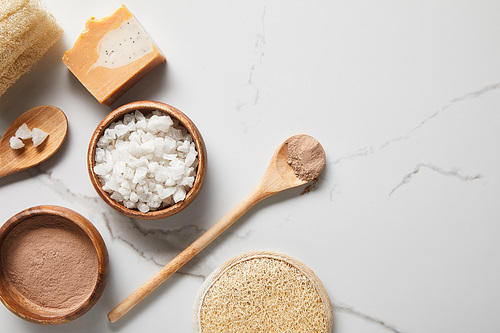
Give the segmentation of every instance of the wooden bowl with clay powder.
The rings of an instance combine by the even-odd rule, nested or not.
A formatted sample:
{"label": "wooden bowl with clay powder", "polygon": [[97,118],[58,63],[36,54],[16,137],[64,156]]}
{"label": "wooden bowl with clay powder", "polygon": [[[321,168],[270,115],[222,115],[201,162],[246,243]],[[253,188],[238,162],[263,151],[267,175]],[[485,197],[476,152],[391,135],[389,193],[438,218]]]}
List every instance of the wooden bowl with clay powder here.
{"label": "wooden bowl with clay powder", "polygon": [[[111,207],[117,211],[129,217],[148,220],[164,218],[182,211],[196,198],[202,187],[205,178],[207,161],[205,144],[201,134],[191,119],[181,111],[167,104],[154,101],[137,101],[121,106],[110,113],[103,119],[94,132],[90,141],[87,157],[87,166],[91,181],[99,196]],[[178,152],[179,147],[174,149],[174,153],[162,153],[161,149],[166,149],[166,142],[171,139],[170,134],[157,129],[153,139],[146,140],[147,136],[151,136],[150,126],[152,122],[150,117],[156,112],[158,116],[168,116],[173,122],[171,127],[179,130],[193,143],[197,154],[195,163],[189,166],[192,170],[187,178],[191,178],[190,187],[179,181],[169,184],[171,177],[167,180],[161,170],[168,172],[172,163],[169,159]],[[105,154],[98,156],[103,151],[102,147],[101,138],[106,135],[106,131],[117,124],[123,127],[133,125],[135,129],[128,129],[126,133],[120,136],[118,130],[112,134],[113,138],[106,143]],[[175,195],[168,192],[180,186],[185,186],[185,194],[181,200],[174,200]],[[157,145],[152,152],[144,147],[153,142],[157,143],[160,138],[164,140],[159,154],[157,154]],[[147,203],[158,202],[159,206],[146,211],[139,209],[138,205]],[[136,110],[147,117],[148,125],[140,127],[142,121],[135,117]],[[99,174],[95,166],[101,162],[100,169],[113,168]],[[137,140],[132,144],[132,131]],[[152,195],[160,196],[161,203]],[[175,139],[178,143],[186,139]],[[147,191],[143,189],[147,186],[151,187]]]}
{"label": "wooden bowl with clay powder", "polygon": [[105,244],[97,229],[83,216],[67,208],[56,206],[37,206],[25,210],[11,217],[0,229],[0,300],[9,310],[21,318],[33,323],[45,325],[55,325],[65,323],[75,319],[87,312],[98,300],[102,294],[106,283],[108,270],[108,256]]}

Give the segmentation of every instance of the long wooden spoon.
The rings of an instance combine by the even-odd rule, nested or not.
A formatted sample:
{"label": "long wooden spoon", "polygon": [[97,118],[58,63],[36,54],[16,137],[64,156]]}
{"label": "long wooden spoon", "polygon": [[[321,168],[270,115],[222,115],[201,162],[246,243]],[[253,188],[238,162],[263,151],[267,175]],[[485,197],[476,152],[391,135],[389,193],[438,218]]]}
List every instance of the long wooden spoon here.
{"label": "long wooden spoon", "polygon": [[[42,163],[54,154],[59,149],[66,137],[68,126],[66,115],[59,108],[48,105],[41,105],[33,108],[25,112],[12,123],[4,134],[0,142],[0,178],[13,173],[24,170],[28,168]],[[41,145],[34,147],[30,139],[25,141],[25,146],[20,149],[11,149],[9,139],[14,136],[17,130],[25,122],[30,129],[38,128],[49,134],[45,141]]]}
{"label": "long wooden spoon", "polygon": [[117,306],[108,314],[109,321],[115,322],[124,315],[203,249],[220,235],[254,205],[263,199],[284,190],[308,183],[319,175],[325,166],[325,153],[319,142],[309,135],[295,135],[288,139],[276,150],[266,171],[260,183],[248,196],[220,220],[140,287]]}

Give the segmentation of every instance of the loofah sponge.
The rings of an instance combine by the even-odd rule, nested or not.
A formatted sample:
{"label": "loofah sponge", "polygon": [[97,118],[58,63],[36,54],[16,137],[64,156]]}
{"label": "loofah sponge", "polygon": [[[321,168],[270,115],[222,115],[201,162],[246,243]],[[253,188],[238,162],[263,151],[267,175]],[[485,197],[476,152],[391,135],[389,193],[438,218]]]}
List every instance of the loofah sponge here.
{"label": "loofah sponge", "polygon": [[29,71],[33,66],[59,38],[62,34],[62,29],[52,15],[47,12],[42,3],[38,0],[0,0],[0,96],[22,75]]}
{"label": "loofah sponge", "polygon": [[299,261],[283,254],[272,252],[251,252],[236,257],[226,262],[209,276],[201,288],[196,301],[194,312],[194,332],[200,333],[245,332],[332,332],[333,314],[331,302],[321,282],[309,268]]}

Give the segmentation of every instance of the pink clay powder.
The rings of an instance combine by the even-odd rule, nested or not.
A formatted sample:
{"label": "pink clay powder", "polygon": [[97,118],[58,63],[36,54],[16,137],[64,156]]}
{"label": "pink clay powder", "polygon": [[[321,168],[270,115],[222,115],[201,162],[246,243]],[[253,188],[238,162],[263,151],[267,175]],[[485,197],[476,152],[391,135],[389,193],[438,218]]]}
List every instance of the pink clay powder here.
{"label": "pink clay powder", "polygon": [[292,168],[296,176],[301,180],[309,182],[319,176],[325,165],[326,159],[324,150],[320,143],[314,138],[308,135],[302,134],[301,135],[297,135],[290,138],[286,141],[288,158],[287,161]]}
{"label": "pink clay powder", "polygon": [[13,290],[35,306],[42,307],[55,315],[64,314],[77,309],[87,301],[95,288],[98,275],[98,262],[97,253],[90,238],[76,225],[61,217],[39,217],[26,219],[11,230],[5,240],[1,249],[2,268],[10,285]]}

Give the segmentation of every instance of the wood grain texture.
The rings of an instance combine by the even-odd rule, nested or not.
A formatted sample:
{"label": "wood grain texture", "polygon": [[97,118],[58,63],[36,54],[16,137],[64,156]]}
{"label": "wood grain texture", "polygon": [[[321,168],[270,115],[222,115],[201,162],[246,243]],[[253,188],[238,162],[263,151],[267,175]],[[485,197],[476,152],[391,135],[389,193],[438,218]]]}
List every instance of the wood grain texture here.
{"label": "wood grain texture", "polygon": [[[165,218],[179,212],[185,208],[194,200],[201,190],[205,178],[207,165],[207,154],[205,144],[201,134],[196,126],[191,119],[179,110],[167,104],[154,101],[137,101],[122,106],[109,113],[101,122],[97,127],[92,136],[89,144],[87,156],[87,163],[88,171],[92,184],[100,197],[111,207],[117,211],[127,216],[140,219],[149,220]],[[171,206],[161,209],[144,213],[136,209],[130,209],[112,199],[109,193],[103,190],[100,181],[94,171],[95,161],[95,154],[98,141],[110,124],[123,118],[127,114],[135,111],[135,109],[147,114],[155,110],[163,112],[173,118],[179,120],[180,124],[185,127],[192,137],[198,153],[198,164],[196,176],[193,186],[187,193],[185,199]]]}
{"label": "wood grain texture", "polygon": [[[16,172],[18,172],[39,164],[43,162],[53,155],[60,147],[66,138],[68,128],[68,124],[66,116],[63,111],[56,107],[48,105],[41,105],[33,108],[25,112],[12,123],[4,134],[0,142],[0,178]],[[11,149],[9,139],[14,136],[17,130],[25,122],[30,129],[38,128],[49,134],[45,141],[37,147],[33,146],[31,139],[24,140],[25,147],[18,149]]]}

